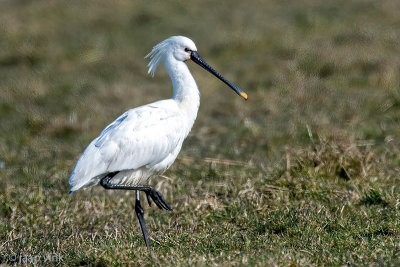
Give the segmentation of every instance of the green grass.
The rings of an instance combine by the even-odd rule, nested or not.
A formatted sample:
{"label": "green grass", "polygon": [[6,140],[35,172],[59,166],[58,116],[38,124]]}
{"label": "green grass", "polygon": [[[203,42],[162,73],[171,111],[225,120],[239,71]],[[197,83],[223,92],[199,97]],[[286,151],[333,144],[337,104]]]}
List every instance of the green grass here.
{"label": "green grass", "polygon": [[[258,265],[400,265],[400,59],[399,46],[400,6],[397,1],[312,1],[233,1],[229,2],[203,1],[155,1],[150,5],[144,1],[2,1],[0,19],[0,262],[11,264],[35,261],[39,265],[69,265]],[[248,93],[249,99],[246,103],[222,83],[194,64],[188,63],[201,90],[202,100],[198,118],[175,164],[161,177],[151,181],[164,195],[174,210],[169,213],[145,206],[147,224],[153,247],[151,254],[146,250],[134,212],[134,194],[130,192],[110,192],[97,187],[68,196],[68,177],[81,152],[106,125],[127,109],[171,96],[171,83],[164,69],[160,68],[153,80],[147,74],[145,56],[155,44],[172,35],[186,35],[195,41],[201,55],[221,73]],[[46,256],[56,257],[46,261]]]}

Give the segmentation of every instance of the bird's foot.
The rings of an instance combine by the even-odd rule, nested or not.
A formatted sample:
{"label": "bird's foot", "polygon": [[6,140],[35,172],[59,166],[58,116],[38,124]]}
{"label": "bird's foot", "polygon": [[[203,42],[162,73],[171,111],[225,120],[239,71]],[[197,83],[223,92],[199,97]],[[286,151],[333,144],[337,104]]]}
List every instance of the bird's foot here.
{"label": "bird's foot", "polygon": [[146,195],[148,203],[151,207],[151,198],[157,206],[158,208],[163,209],[170,211],[172,211],[172,209],[168,204],[160,192],[159,192],[152,187],[149,187],[142,191],[144,191]]}

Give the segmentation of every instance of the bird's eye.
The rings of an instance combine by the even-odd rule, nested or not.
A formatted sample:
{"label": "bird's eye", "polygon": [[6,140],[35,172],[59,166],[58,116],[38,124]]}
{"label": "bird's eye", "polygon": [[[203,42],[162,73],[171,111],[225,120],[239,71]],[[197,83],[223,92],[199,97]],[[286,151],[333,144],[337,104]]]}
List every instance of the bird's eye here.
{"label": "bird's eye", "polygon": [[188,48],[185,48],[184,50],[185,52],[189,52],[192,51]]}

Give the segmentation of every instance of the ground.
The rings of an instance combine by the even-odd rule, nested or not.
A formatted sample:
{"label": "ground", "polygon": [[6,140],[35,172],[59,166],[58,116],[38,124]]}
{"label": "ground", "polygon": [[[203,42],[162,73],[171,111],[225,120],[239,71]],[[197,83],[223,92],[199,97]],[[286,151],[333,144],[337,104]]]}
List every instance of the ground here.
{"label": "ground", "polygon": [[[400,22],[400,2],[393,0],[371,1],[323,1],[311,0],[289,1],[153,1],[151,5],[144,1],[12,1],[2,0],[0,19],[0,263],[35,263],[39,265],[196,265],[400,265],[400,259]],[[250,99],[246,102],[221,82],[193,63],[188,63],[201,91],[201,105],[198,118],[175,164],[162,176],[149,182],[162,192],[174,210],[168,212],[144,205],[152,247],[150,254],[145,247],[134,211],[134,193],[106,191],[98,187],[68,196],[68,177],[81,152],[104,127],[127,109],[171,96],[171,83],[164,69],[160,68],[153,79],[147,73],[145,56],[153,46],[171,35],[185,35],[194,40],[202,57],[212,66],[247,93]]]}

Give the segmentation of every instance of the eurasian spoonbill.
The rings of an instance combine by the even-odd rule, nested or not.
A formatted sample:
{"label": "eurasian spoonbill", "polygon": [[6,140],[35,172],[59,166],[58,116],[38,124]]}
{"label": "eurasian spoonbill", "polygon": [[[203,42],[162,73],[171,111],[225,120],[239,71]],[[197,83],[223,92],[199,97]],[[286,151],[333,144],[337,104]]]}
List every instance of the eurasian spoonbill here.
{"label": "eurasian spoonbill", "polygon": [[153,76],[159,64],[163,63],[172,81],[173,87],[173,94],[171,99],[163,100],[128,110],[109,125],[90,143],[81,156],[72,172],[69,180],[71,193],[81,188],[87,188],[99,184],[106,189],[136,190],[135,211],[141,227],[146,246],[150,247],[148,235],[143,215],[144,211],[140,202],[140,192],[142,191],[146,194],[149,205],[151,205],[151,198],[160,209],[172,210],[163,197],[155,188],[147,184],[148,180],[153,176],[161,174],[172,165],[182,147],[182,143],[190,131],[196,118],[200,102],[200,95],[197,85],[186,64],[190,59],[224,82],[246,100],[248,95],[228,81],[212,68],[201,58],[193,41],[186,37],[180,36],[173,36],[156,45],[146,57],[151,59],[148,65],[148,73]]}

